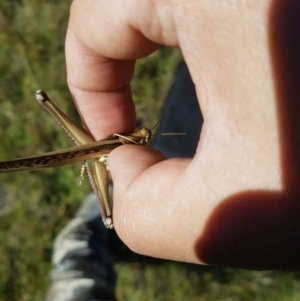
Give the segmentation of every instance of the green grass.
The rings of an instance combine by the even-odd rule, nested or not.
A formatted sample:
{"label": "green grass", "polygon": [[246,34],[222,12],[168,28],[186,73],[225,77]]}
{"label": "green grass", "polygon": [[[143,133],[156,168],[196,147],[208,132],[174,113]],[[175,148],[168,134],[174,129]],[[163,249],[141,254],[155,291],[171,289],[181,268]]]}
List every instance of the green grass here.
{"label": "green grass", "polygon": [[286,301],[299,300],[300,294],[299,288],[300,284],[294,274],[271,272],[261,272],[237,270],[213,267],[207,267],[174,263],[166,263],[159,265],[143,265],[137,264],[133,265],[123,263],[118,265],[117,269],[120,277],[118,291],[119,300],[144,301],[162,300],[179,301],[183,300],[196,301],[254,301],[277,301],[284,300]]}
{"label": "green grass", "polygon": [[[0,7],[0,160],[30,155],[72,146],[72,143],[49,116],[41,110],[34,99],[34,91],[40,88],[46,90],[62,109],[75,119],[79,119],[70,97],[66,83],[66,73],[64,65],[64,39],[68,18],[70,1],[1,0]],[[90,191],[89,185],[78,186],[80,170],[80,164],[72,166],[33,172],[0,175],[0,301],[26,301],[42,300],[48,285],[48,274],[50,269],[52,243],[59,230],[72,218],[84,196]],[[253,272],[231,269],[180,264],[162,261],[158,263],[120,262],[115,266],[119,277],[117,289],[119,300],[200,300],[220,300],[224,301],[243,300],[283,300],[288,301],[299,300],[300,294],[299,274],[278,272]],[[134,97],[136,101],[138,120],[150,128],[157,120],[160,107],[172,80],[173,71],[180,59],[180,53],[176,50],[164,48],[137,63],[136,76],[132,84]],[[3,203],[3,194],[7,202]]]}

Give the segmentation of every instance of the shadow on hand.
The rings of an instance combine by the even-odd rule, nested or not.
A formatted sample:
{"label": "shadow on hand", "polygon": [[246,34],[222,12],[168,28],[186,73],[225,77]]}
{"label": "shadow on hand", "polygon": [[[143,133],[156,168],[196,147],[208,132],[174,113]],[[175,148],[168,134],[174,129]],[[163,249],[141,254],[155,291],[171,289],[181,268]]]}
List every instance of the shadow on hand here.
{"label": "shadow on hand", "polygon": [[276,89],[278,117],[280,130],[280,144],[283,188],[282,192],[262,191],[245,191],[227,198],[216,208],[210,217],[203,234],[196,243],[195,250],[198,257],[203,263],[250,269],[300,269],[300,263],[300,2],[296,0],[274,0],[269,14],[269,43]]}

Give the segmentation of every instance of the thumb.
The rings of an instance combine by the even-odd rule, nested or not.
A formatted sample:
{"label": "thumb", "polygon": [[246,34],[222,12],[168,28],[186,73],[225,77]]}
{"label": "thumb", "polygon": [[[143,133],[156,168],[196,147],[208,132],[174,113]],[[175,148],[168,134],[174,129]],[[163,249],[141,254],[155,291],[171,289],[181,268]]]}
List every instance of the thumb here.
{"label": "thumb", "polygon": [[[135,252],[156,257],[164,258],[181,259],[188,245],[190,251],[187,256],[192,257],[194,239],[193,235],[186,235],[187,231],[183,229],[179,236],[184,236],[178,240],[178,225],[185,225],[183,228],[191,226],[186,221],[185,212],[189,207],[184,204],[186,200],[182,196],[183,187],[182,179],[186,179],[185,174],[185,170],[190,161],[189,159],[170,159],[166,160],[162,153],[156,150],[144,146],[130,145],[124,145],[114,150],[109,156],[109,164],[114,184],[114,196],[113,213],[114,223],[116,231],[125,244]],[[189,241],[188,244],[181,244],[187,237]]]}

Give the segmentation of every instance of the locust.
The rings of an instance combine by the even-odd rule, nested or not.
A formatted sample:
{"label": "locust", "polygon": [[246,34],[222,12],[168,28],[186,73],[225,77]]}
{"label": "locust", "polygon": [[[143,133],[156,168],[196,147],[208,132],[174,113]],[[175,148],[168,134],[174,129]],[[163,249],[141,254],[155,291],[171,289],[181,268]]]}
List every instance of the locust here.
{"label": "locust", "polygon": [[[113,229],[112,207],[110,203],[108,190],[109,178],[109,173],[106,161],[108,154],[115,148],[125,144],[130,144],[145,145],[150,141],[152,134],[151,130],[144,127],[132,133],[126,134],[115,134],[103,140],[97,141],[92,136],[87,130],[76,123],[60,110],[43,90],[37,90],[35,96],[37,100],[55,119],[69,136],[70,136],[77,146],[70,148],[51,152],[39,155],[6,161],[0,162],[0,173],[17,172],[22,171],[35,170],[50,167],[56,167],[82,161],[84,162],[81,174],[82,178],[85,169],[90,182],[100,206],[101,215],[104,225],[109,229]],[[89,159],[93,161],[91,167],[88,163]]]}

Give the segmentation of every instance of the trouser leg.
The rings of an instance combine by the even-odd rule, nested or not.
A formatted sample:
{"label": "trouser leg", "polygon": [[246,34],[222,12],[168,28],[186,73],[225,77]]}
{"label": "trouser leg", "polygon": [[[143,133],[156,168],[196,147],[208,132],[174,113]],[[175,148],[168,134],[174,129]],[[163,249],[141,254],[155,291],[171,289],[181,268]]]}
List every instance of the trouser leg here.
{"label": "trouser leg", "polygon": [[194,156],[200,135],[201,128],[203,123],[203,118],[198,103],[195,91],[195,88],[186,65],[185,63],[181,63],[176,72],[174,82],[168,94],[162,111],[163,113],[162,119],[157,129],[156,133],[187,133],[183,136],[159,136],[161,135],[154,136],[151,142],[151,146],[159,150],[169,158],[174,157],[185,157],[190,158]]}
{"label": "trouser leg", "polygon": [[114,292],[115,282],[115,274],[113,268],[113,255],[109,249],[109,237],[111,230],[106,229],[100,216],[99,206],[93,194],[91,194],[84,202],[77,214],[61,232],[55,240],[52,260],[53,264],[53,269],[51,273],[51,286],[48,292],[46,301],[93,301],[116,300]]}

